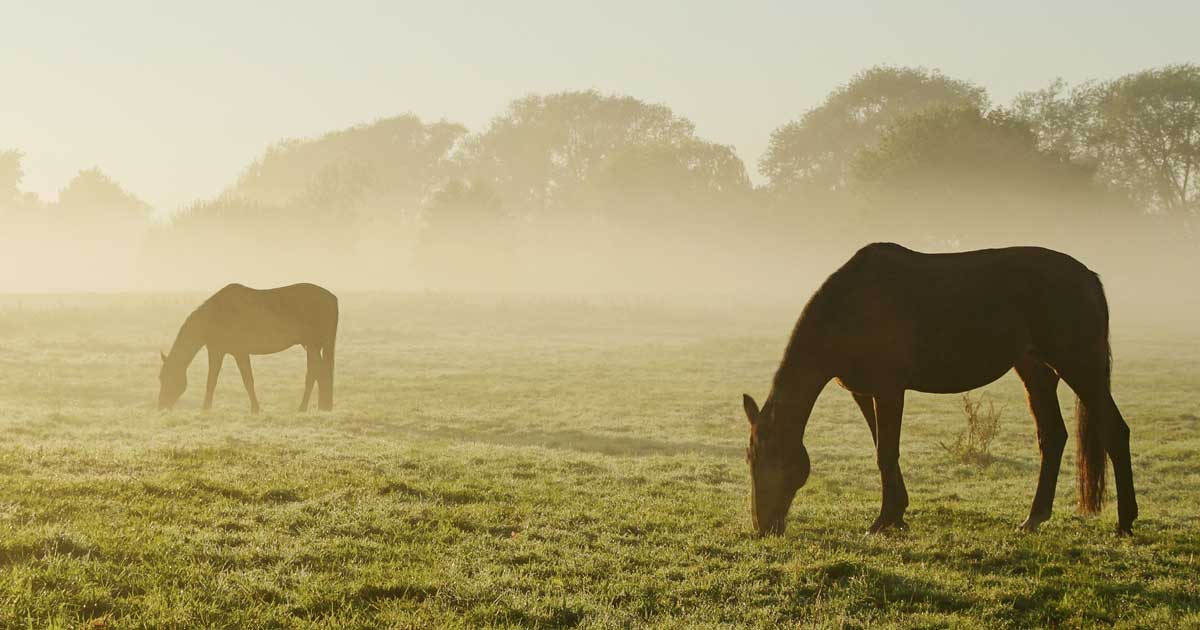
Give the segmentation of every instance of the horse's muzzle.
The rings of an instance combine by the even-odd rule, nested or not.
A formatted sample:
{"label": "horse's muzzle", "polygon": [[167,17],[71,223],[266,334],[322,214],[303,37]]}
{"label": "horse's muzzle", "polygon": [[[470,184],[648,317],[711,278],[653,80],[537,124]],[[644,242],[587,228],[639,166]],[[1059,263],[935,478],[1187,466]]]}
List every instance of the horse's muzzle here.
{"label": "horse's muzzle", "polygon": [[785,530],[786,517],[781,517],[772,519],[762,520],[756,518],[754,524],[756,530],[759,538],[782,535]]}

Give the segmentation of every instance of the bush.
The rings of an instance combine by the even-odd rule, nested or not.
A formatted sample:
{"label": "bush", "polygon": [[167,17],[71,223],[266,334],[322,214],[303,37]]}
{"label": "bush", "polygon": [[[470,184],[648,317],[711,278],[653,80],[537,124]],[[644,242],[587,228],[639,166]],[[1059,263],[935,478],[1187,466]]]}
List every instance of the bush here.
{"label": "bush", "polygon": [[962,409],[967,421],[967,427],[956,436],[953,443],[938,442],[940,446],[948,452],[953,458],[961,463],[984,467],[991,463],[990,445],[998,434],[999,422],[1003,409],[997,409],[994,402],[988,401],[985,411],[983,397],[973,398],[969,392],[961,394]]}

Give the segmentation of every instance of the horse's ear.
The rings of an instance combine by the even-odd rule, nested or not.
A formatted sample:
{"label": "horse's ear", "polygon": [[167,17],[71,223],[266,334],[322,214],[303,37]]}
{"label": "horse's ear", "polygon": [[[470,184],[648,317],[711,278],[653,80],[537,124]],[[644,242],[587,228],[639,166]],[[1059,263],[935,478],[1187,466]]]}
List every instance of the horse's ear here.
{"label": "horse's ear", "polygon": [[166,355],[161,350],[160,352],[160,356],[163,364],[164,363],[165,364],[167,359]]}
{"label": "horse's ear", "polygon": [[757,422],[759,414],[759,409],[757,404],[751,396],[747,394],[743,394],[743,403],[744,409],[749,421],[752,425]]}

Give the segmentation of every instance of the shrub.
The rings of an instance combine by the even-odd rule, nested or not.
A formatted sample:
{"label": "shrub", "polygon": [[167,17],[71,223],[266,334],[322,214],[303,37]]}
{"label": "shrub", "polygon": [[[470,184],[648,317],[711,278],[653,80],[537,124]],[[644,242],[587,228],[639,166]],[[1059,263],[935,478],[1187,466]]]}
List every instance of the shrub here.
{"label": "shrub", "polygon": [[952,443],[939,442],[940,446],[944,449],[956,460],[962,463],[984,467],[991,463],[990,445],[999,432],[999,422],[1003,409],[997,409],[993,401],[988,402],[985,410],[983,396],[974,399],[969,392],[961,394],[962,410],[966,418],[967,427],[957,434]]}

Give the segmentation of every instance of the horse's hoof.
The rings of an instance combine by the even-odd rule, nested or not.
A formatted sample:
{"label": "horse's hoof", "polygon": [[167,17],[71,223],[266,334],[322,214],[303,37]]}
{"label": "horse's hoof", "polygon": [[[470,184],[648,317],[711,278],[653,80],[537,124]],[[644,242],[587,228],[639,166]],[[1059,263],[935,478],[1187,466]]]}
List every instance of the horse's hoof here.
{"label": "horse's hoof", "polygon": [[1031,515],[1017,527],[1018,531],[1031,534],[1036,532],[1041,524],[1049,520],[1049,516],[1037,516]]}
{"label": "horse's hoof", "polygon": [[1118,537],[1132,537],[1133,534],[1132,529],[1132,524],[1118,524],[1116,528],[1116,533]]}
{"label": "horse's hoof", "polygon": [[904,521],[902,517],[892,518],[885,518],[881,516],[874,522],[868,530],[868,535],[873,535],[882,533],[890,529],[897,531],[908,531],[908,524]]}

